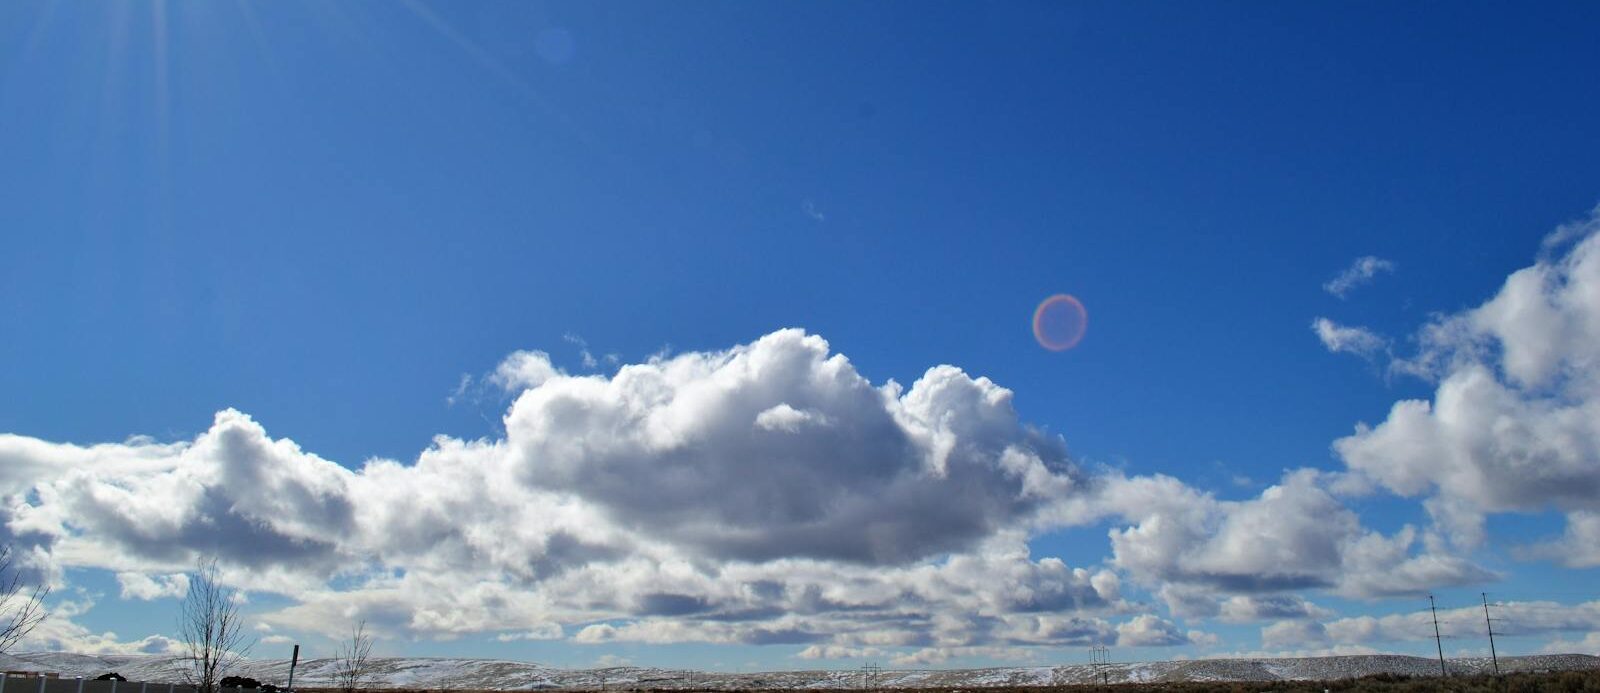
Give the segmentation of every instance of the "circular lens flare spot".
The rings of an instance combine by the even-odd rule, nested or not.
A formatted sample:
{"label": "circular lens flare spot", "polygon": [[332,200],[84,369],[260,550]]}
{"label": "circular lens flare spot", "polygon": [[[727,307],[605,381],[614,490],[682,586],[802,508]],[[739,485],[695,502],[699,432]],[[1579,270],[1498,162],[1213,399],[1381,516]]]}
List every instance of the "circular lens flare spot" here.
{"label": "circular lens flare spot", "polygon": [[1056,294],[1042,301],[1034,312],[1032,325],[1034,336],[1041,346],[1052,351],[1064,351],[1077,346],[1084,336],[1087,326],[1087,313],[1082,303],[1073,296],[1066,294]]}

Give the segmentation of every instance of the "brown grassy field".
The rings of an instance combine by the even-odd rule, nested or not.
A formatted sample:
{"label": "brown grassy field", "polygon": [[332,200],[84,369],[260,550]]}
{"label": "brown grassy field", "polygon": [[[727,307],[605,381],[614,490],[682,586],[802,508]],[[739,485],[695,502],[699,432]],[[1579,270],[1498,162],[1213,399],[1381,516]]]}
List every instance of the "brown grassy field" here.
{"label": "brown grassy field", "polygon": [[[1158,691],[1172,693],[1328,693],[1347,692],[1408,693],[1442,692],[1457,693],[1532,693],[1548,691],[1562,693],[1600,693],[1600,670],[1541,673],[1518,673],[1498,676],[1419,677],[1415,678],[1386,674],[1328,681],[1212,682],[1127,683],[1106,685],[1073,685],[1061,686],[903,689],[879,689],[901,693],[1138,693]],[[421,689],[371,689],[372,693],[498,693],[502,692]],[[614,687],[606,690],[634,693],[686,693],[682,690],[622,687]],[[839,693],[853,689],[794,690],[794,693]],[[300,688],[300,693],[344,693],[339,690]],[[741,693],[733,689],[709,689],[707,693]]]}

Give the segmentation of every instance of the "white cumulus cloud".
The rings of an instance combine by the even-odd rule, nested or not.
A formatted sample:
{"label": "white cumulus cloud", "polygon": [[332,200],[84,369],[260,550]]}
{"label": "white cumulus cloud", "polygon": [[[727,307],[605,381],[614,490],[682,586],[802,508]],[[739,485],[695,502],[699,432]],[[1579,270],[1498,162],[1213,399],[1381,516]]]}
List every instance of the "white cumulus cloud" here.
{"label": "white cumulus cloud", "polygon": [[117,573],[122,599],[153,600],[163,598],[183,598],[189,589],[189,577],[181,573],[165,575],[149,575],[133,572]]}
{"label": "white cumulus cloud", "polygon": [[[1483,517],[1489,513],[1558,510],[1568,513],[1571,537],[1587,537],[1590,514],[1600,511],[1600,237],[1591,233],[1578,240],[1564,256],[1548,256],[1510,276],[1495,297],[1477,308],[1439,317],[1421,332],[1419,354],[1398,364],[1398,369],[1438,379],[1433,399],[1395,402],[1386,419],[1375,426],[1358,426],[1354,434],[1336,441],[1335,448],[1348,467],[1402,496],[1427,498],[1430,515],[1458,541],[1470,545],[1481,542]],[[1597,225],[1592,218],[1578,226],[1592,231]]]}
{"label": "white cumulus cloud", "polygon": [[[1280,483],[1264,490],[1257,499],[1224,502],[1168,477],[1111,478],[1101,498],[1132,524],[1110,530],[1114,564],[1146,584],[1159,587],[1174,614],[1215,617],[1222,609],[1217,600],[1231,594],[1254,594],[1326,588],[1346,596],[1368,598],[1420,593],[1434,587],[1472,583],[1494,578],[1493,574],[1464,559],[1420,541],[1415,529],[1407,527],[1390,536],[1363,528],[1359,517],[1326,488],[1331,483],[1323,473],[1305,468],[1287,473]],[[1237,616],[1245,607],[1236,601],[1230,607]]]}
{"label": "white cumulus cloud", "polygon": [[[376,459],[354,471],[307,451],[237,410],[219,412],[209,428],[191,440],[164,444],[145,439],[85,447],[10,435],[0,437],[0,528],[41,570],[100,569],[117,573],[125,599],[175,597],[197,555],[216,554],[229,585],[288,597],[290,603],[259,615],[264,625],[338,636],[361,618],[380,636],[446,638],[485,632],[507,640],[569,637],[577,642],[723,642],[922,649],[1048,646],[1109,639],[1117,626],[1103,619],[1130,612],[1115,571],[1074,567],[1029,553],[1029,537],[1070,523],[1054,510],[1063,500],[1092,493],[1061,439],[1025,424],[1012,407],[1009,390],[946,365],[932,368],[910,386],[870,383],[819,337],[788,329],[727,350],[658,356],[605,375],[563,373],[538,351],[516,352],[492,379],[515,394],[502,439],[467,441],[440,436],[412,462]],[[72,641],[96,651],[145,647],[75,635]]]}
{"label": "white cumulus cloud", "polygon": [[[513,352],[487,379],[513,396],[500,439],[440,438],[410,461],[375,459],[354,470],[319,457],[239,411],[224,410],[193,440],[163,443],[141,438],[89,447],[0,434],[0,541],[17,545],[29,569],[58,578],[70,567],[115,572],[127,599],[172,597],[198,554],[217,554],[230,584],[289,597],[289,604],[261,615],[267,624],[339,636],[358,618],[384,636],[443,638],[486,632],[507,641],[566,637],[575,642],[783,644],[808,657],[835,658],[870,652],[923,664],[970,656],[1025,658],[1037,648],[1111,644],[1143,647],[1215,642],[1171,618],[1262,624],[1265,647],[1352,648],[1365,622],[1337,618],[1306,599],[1308,591],[1374,600],[1497,578],[1463,556],[1481,538],[1485,513],[1555,509],[1569,517],[1566,534],[1525,550],[1578,566],[1594,565],[1600,490],[1600,326],[1600,250],[1593,235],[1511,277],[1493,301],[1428,325],[1402,369],[1437,379],[1433,400],[1398,402],[1385,419],[1335,443],[1346,472],[1291,469],[1258,496],[1229,501],[1173,478],[1086,469],[1069,458],[1065,440],[1026,423],[1005,387],[952,366],[929,367],[914,383],[872,382],[819,336],[785,329],[724,350],[663,354],[602,373],[569,374],[538,350]],[[1349,506],[1349,496],[1378,488],[1422,500],[1434,525],[1376,532]],[[1074,566],[1029,550],[1040,534],[1088,525],[1105,527],[1110,558],[1099,566]],[[1372,356],[1390,348],[1378,334],[1320,319],[1312,327],[1329,349]],[[1167,606],[1164,616],[1137,601],[1144,590]],[[145,647],[112,639],[88,646],[107,650]],[[1403,625],[1374,622],[1377,635],[1394,636]]]}

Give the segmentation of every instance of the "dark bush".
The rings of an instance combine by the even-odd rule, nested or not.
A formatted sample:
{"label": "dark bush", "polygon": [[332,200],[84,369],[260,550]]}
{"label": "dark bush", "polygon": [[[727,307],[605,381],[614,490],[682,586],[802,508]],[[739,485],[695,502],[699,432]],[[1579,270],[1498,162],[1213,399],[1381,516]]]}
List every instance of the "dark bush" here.
{"label": "dark bush", "polygon": [[113,681],[126,682],[128,679],[116,672],[108,672],[97,677],[93,680],[102,681]]}

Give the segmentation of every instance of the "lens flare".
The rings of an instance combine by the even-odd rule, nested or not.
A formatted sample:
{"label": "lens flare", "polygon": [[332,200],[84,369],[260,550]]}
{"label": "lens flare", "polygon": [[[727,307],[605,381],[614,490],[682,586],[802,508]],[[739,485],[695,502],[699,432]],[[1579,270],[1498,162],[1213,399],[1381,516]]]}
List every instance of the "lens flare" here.
{"label": "lens flare", "polygon": [[1034,312],[1032,325],[1034,336],[1041,346],[1052,351],[1064,351],[1077,346],[1084,336],[1087,326],[1087,313],[1082,303],[1075,297],[1067,294],[1056,294],[1042,301]]}

